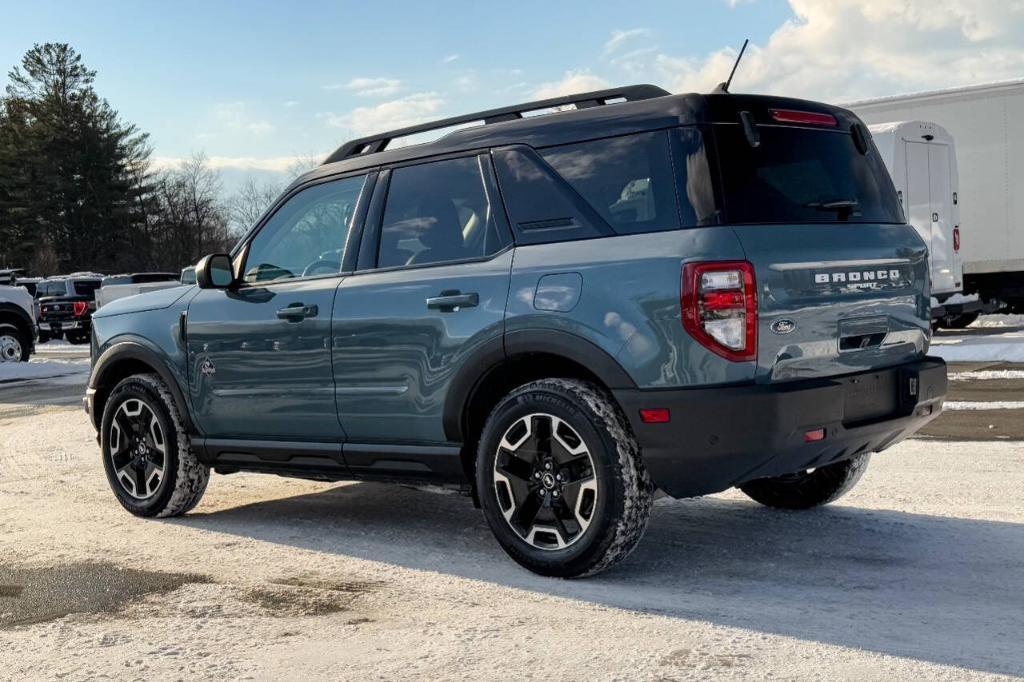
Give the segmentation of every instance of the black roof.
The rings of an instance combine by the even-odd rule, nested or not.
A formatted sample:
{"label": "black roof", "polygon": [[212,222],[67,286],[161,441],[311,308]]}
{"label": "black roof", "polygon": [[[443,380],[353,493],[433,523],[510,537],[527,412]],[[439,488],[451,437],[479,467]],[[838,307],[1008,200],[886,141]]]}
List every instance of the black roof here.
{"label": "black roof", "polygon": [[[826,104],[803,100],[770,96],[733,94],[670,94],[654,85],[635,85],[556,98],[469,114],[353,140],[339,147],[322,165],[299,178],[295,184],[320,177],[439,155],[517,144],[523,144],[538,148],[624,134],[688,125],[720,122],[739,123],[739,111],[749,111],[758,123],[774,124],[769,109],[780,108],[833,114],[839,121],[839,127],[848,130],[851,124],[860,121],[851,112]],[[432,142],[390,149],[385,148],[394,139],[473,122],[483,124],[455,130]],[[569,105],[577,108],[542,115],[524,116],[528,112]]]}

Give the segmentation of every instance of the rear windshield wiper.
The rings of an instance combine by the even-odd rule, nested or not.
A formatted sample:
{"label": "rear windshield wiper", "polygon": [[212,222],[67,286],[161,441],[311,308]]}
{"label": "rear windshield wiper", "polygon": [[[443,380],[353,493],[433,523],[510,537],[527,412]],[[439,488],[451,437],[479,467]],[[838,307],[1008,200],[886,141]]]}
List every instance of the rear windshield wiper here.
{"label": "rear windshield wiper", "polygon": [[813,208],[819,211],[824,211],[835,212],[840,219],[844,220],[854,213],[859,206],[859,202],[852,200],[834,200],[825,202],[810,202],[803,205],[808,208]]}

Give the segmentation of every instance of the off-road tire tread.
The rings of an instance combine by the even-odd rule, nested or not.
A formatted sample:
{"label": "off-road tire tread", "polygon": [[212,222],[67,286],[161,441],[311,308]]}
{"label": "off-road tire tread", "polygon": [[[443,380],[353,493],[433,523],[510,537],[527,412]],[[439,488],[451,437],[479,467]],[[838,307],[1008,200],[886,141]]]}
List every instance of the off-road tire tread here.
{"label": "off-road tire tread", "polygon": [[870,452],[836,463],[818,468],[796,480],[781,477],[758,479],[739,486],[742,491],[752,499],[766,506],[775,508],[795,510],[808,509],[831,503],[839,499],[855,486],[864,474],[870,461]]}
{"label": "off-road tire tread", "polygon": [[482,433],[488,433],[492,421],[505,403],[514,401],[522,395],[537,392],[551,392],[563,398],[574,397],[582,401],[595,418],[593,427],[604,430],[614,443],[618,459],[617,463],[624,490],[624,511],[611,530],[611,540],[602,554],[584,570],[568,577],[585,577],[604,571],[627,558],[642,538],[647,526],[653,502],[654,487],[642,460],[639,447],[626,418],[606,390],[592,383],[576,379],[548,378],[526,384],[514,390],[494,408]]}
{"label": "off-road tire tread", "polygon": [[200,461],[191,446],[191,439],[184,426],[176,404],[169,390],[157,374],[136,374],[127,378],[124,382],[134,380],[146,386],[158,396],[169,416],[176,439],[177,449],[177,468],[175,474],[175,487],[163,508],[153,515],[158,519],[183,515],[195,507],[202,498],[209,480],[209,468]]}

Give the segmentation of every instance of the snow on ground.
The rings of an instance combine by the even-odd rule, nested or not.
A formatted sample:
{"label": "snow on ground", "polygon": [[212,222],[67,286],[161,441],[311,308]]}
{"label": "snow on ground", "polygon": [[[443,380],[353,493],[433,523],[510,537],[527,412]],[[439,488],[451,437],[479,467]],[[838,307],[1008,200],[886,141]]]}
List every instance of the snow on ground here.
{"label": "snow on ground", "polygon": [[945,401],[943,404],[943,410],[996,410],[1019,409],[1024,409],[1024,401]]}
{"label": "snow on ground", "polygon": [[981,370],[973,372],[950,372],[948,375],[948,381],[976,381],[999,380],[1017,380],[1024,379],[1024,370]]}
{"label": "snow on ground", "polygon": [[999,361],[1024,363],[1024,316],[992,315],[980,317],[970,328],[961,333],[941,332],[933,336],[929,353],[944,358],[947,362],[974,361]]}
{"label": "snow on ground", "polygon": [[56,587],[62,602],[81,603],[82,576],[111,574],[104,567],[191,575],[179,587],[148,591],[125,580],[103,584],[115,605],[5,627],[0,597],[0,670],[10,679],[510,679],[676,680],[739,679],[974,680],[1024,674],[1024,503],[1024,448],[1020,442],[906,441],[873,458],[861,483],[835,505],[806,512],[772,511],[734,492],[692,500],[659,499],[646,535],[634,555],[615,569],[591,579],[569,581],[540,578],[520,569],[500,550],[470,499],[372,483],[328,484],[249,474],[214,476],[200,506],[182,519],[142,520],[123,512],[108,488],[93,431],[81,409],[0,404],[0,583],[12,594],[30,581],[4,578],[60,568],[75,578]]}
{"label": "snow on ground", "polygon": [[13,381],[50,378],[89,373],[89,358],[65,360],[57,359],[33,359],[26,363],[0,363],[0,384]]}

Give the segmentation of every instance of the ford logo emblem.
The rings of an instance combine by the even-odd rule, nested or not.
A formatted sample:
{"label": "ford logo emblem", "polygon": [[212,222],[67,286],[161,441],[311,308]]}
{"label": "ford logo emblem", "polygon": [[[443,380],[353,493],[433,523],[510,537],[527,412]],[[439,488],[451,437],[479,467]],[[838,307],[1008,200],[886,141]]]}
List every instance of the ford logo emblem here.
{"label": "ford logo emblem", "polygon": [[772,332],[779,335],[785,335],[793,332],[796,328],[796,323],[792,320],[783,318],[774,321],[770,326]]}

